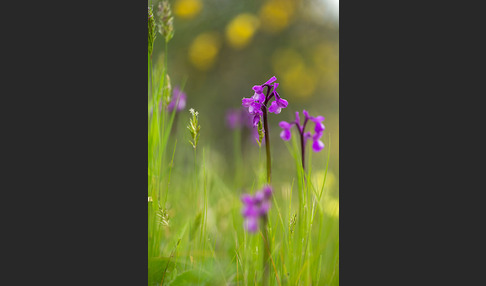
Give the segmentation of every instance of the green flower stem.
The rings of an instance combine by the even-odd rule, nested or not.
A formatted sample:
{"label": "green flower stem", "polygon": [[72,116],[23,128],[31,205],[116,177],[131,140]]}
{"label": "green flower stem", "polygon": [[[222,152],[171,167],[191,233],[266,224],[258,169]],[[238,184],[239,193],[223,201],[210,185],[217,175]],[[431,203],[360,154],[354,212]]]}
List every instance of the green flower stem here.
{"label": "green flower stem", "polygon": [[264,127],[265,137],[264,135],[265,141],[266,154],[267,170],[267,183],[271,185],[271,160],[269,132],[267,116],[267,112],[266,108],[263,108],[263,115]]}
{"label": "green flower stem", "polygon": [[263,268],[262,285],[264,286],[268,285],[268,281],[269,269],[270,265],[269,264],[269,258],[271,246],[270,245],[270,241],[268,237],[267,223],[268,219],[267,215],[266,214],[263,218],[263,236],[264,240],[263,257]]}

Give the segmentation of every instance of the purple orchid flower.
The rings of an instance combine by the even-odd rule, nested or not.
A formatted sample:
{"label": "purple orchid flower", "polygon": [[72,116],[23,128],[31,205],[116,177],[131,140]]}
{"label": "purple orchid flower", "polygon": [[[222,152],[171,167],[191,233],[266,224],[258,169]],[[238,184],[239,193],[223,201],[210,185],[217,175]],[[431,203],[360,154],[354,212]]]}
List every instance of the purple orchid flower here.
{"label": "purple orchid flower", "polygon": [[244,227],[248,232],[253,233],[257,232],[259,228],[259,219],[265,217],[268,213],[271,206],[272,188],[269,186],[265,186],[262,190],[256,192],[254,196],[247,194],[243,194],[241,198],[243,205],[242,214],[245,219],[244,223]]}
{"label": "purple orchid flower", "polygon": [[279,84],[275,82],[274,87],[274,93],[276,100],[272,102],[272,103],[268,109],[268,111],[272,113],[278,114],[280,113],[282,108],[286,108],[288,105],[288,101],[284,99],[281,98],[276,90]]}
{"label": "purple orchid flower", "polygon": [[[263,108],[267,109],[267,110],[272,113],[279,114],[283,108],[287,108],[288,104],[287,100],[281,98],[276,90],[279,84],[274,82],[278,79],[273,75],[268,81],[261,85],[257,85],[253,86],[254,95],[250,98],[242,98],[242,106],[248,108],[248,112],[253,116],[252,122],[253,126],[257,126],[261,116],[263,115]],[[271,97],[275,97],[275,99],[268,108],[267,107],[268,102],[273,98]],[[263,91],[266,86],[267,88],[267,94],[265,95]]]}
{"label": "purple orchid flower", "polygon": [[171,112],[172,112],[172,110],[176,109],[176,111],[180,111],[184,109],[186,105],[186,103],[187,97],[185,93],[181,91],[180,90],[178,87],[174,87],[173,92],[172,100],[171,101],[167,107],[168,111]]}
{"label": "purple orchid flower", "polygon": [[[325,127],[322,122],[326,119],[322,116],[313,117],[309,115],[309,114],[306,110],[302,110],[305,117],[304,123],[301,126],[300,121],[299,112],[295,112],[295,120],[291,122],[282,121],[278,124],[282,129],[280,136],[285,142],[291,139],[291,133],[290,129],[294,124],[296,126],[299,132],[301,138],[302,158],[302,165],[304,168],[305,149],[305,145],[308,139],[312,139],[313,143],[312,148],[314,152],[319,152],[325,147],[324,143],[320,140],[323,134]],[[314,122],[314,135],[310,132],[304,132],[306,126],[309,120]]]}
{"label": "purple orchid flower", "polygon": [[227,126],[231,129],[243,128],[247,128],[251,133],[252,142],[257,144],[255,140],[259,139],[258,129],[253,126],[253,116],[249,114],[245,108],[242,107],[238,109],[228,109],[226,113],[225,120]]}
{"label": "purple orchid flower", "polygon": [[240,110],[236,110],[230,109],[226,112],[226,118],[225,116],[226,121],[226,125],[231,129],[235,129],[241,126],[240,117],[240,112],[237,112]]}
{"label": "purple orchid flower", "polygon": [[[253,127],[259,126],[258,129],[259,137],[258,141],[259,147],[262,140],[262,134],[264,134],[267,163],[267,183],[270,184],[271,180],[271,154],[269,140],[269,130],[268,125],[267,112],[278,114],[280,113],[282,108],[286,108],[288,106],[288,102],[280,97],[280,95],[275,91],[279,84],[274,82],[278,79],[273,75],[268,81],[261,85],[257,85],[253,86],[254,95],[250,98],[242,98],[242,106],[248,109],[249,114],[253,116],[252,121]],[[268,102],[275,96],[275,100],[268,108],[267,106]],[[263,93],[265,86],[267,89],[265,94]],[[263,124],[259,121],[263,116]]]}
{"label": "purple orchid flower", "polygon": [[[318,152],[324,148],[324,143],[319,139],[322,137],[325,127],[322,122],[326,119],[322,116],[318,116],[316,117],[310,116],[306,110],[303,110],[303,113],[305,116],[304,124],[302,126],[300,123],[299,111],[295,113],[296,119],[289,123],[285,121],[280,121],[279,126],[283,129],[279,136],[285,141],[291,140],[291,134],[290,130],[293,125],[295,125],[301,135],[305,140],[310,139],[314,140],[312,146],[314,151]],[[312,134],[309,132],[303,132],[309,119],[315,123],[314,134]]]}

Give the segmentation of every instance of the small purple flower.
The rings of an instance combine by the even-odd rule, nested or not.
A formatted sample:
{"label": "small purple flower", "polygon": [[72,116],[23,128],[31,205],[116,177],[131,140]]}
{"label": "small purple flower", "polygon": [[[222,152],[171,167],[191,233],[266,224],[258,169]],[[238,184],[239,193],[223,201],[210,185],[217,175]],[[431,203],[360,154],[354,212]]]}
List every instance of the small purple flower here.
{"label": "small purple flower", "polygon": [[[254,95],[250,98],[242,98],[242,106],[248,108],[248,112],[253,116],[252,122],[253,126],[257,126],[261,116],[263,115],[262,108],[267,108],[268,101],[275,96],[275,101],[272,102],[270,106],[267,110],[272,113],[279,114],[282,108],[286,108],[288,104],[287,100],[281,98],[276,90],[279,84],[274,82],[278,79],[273,75],[268,81],[261,85],[257,85],[253,86]],[[266,96],[263,91],[265,86],[268,88]],[[270,91],[273,89],[272,93]]]}
{"label": "small purple flower", "polygon": [[[295,112],[295,120],[289,123],[285,121],[280,121],[279,125],[282,129],[280,136],[283,140],[287,141],[291,139],[291,134],[290,130],[293,125],[296,126],[300,134],[303,138],[305,143],[309,139],[313,140],[312,149],[316,152],[321,151],[324,147],[324,143],[319,139],[322,137],[325,127],[322,122],[326,119],[322,116],[313,117],[309,115],[309,114],[306,110],[302,110],[305,117],[304,123],[302,126],[300,123],[300,119],[299,112]],[[313,135],[311,132],[303,132],[309,120],[314,122],[315,126]]]}
{"label": "small purple flower", "polygon": [[272,195],[272,191],[273,192],[271,187],[267,185],[268,186],[266,186],[263,188],[263,192],[265,199],[270,199]]}
{"label": "small purple flower", "polygon": [[324,143],[320,140],[319,140],[322,135],[322,133],[317,133],[311,138],[313,138],[313,142],[312,147],[315,152],[317,152],[321,151],[324,147]]}
{"label": "small purple flower", "polygon": [[309,139],[311,139],[313,137],[311,133],[312,132],[306,132],[303,134],[305,142]]}
{"label": "small purple flower", "polygon": [[244,225],[245,228],[248,232],[253,233],[254,233],[258,231],[258,218],[256,217],[250,217],[246,219],[245,218]]}
{"label": "small purple flower", "polygon": [[319,152],[320,151],[324,148],[324,144],[320,139],[322,136],[325,129],[325,127],[322,122],[326,119],[322,116],[318,116],[316,117],[310,116],[306,110],[302,111],[304,112],[305,116],[315,123],[315,127],[314,129],[315,133],[312,136],[313,143],[312,147],[315,152]]}
{"label": "small purple flower", "polygon": [[249,114],[243,106],[238,109],[228,109],[226,113],[225,120],[227,126],[231,129],[242,128],[246,128],[250,130],[251,134],[251,141],[256,144],[256,142],[254,139],[258,140],[259,136],[257,128],[253,127],[254,116]]}
{"label": "small purple flower", "polygon": [[268,109],[268,111],[272,113],[278,114],[280,113],[282,108],[286,108],[288,105],[288,101],[284,99],[281,98],[276,90],[279,84],[277,83],[274,84],[274,89],[273,93],[275,96],[276,100],[272,102],[272,103]]}
{"label": "small purple flower", "polygon": [[264,201],[264,195],[262,191],[257,191],[259,192],[256,192],[254,198],[255,198],[255,202],[257,203],[261,203],[260,204]]}
{"label": "small purple flower", "polygon": [[174,87],[173,92],[172,100],[171,101],[167,107],[168,111],[172,112],[171,111],[175,108],[176,108],[176,111],[180,111],[184,109],[186,105],[186,103],[187,97],[185,93],[181,91],[180,90],[178,87]]}
{"label": "small purple flower", "polygon": [[231,129],[234,129],[241,126],[241,124],[240,119],[241,119],[239,110],[233,110],[231,109],[227,111],[226,116],[226,122],[227,126]]}
{"label": "small purple flower", "polygon": [[259,223],[259,219],[267,215],[269,210],[271,206],[272,188],[270,186],[266,186],[261,190],[256,192],[254,196],[248,194],[244,194],[240,197],[243,204],[242,214],[245,219],[244,223],[244,227],[248,232],[253,233],[258,232]]}
{"label": "small purple flower", "polygon": [[285,141],[286,141],[290,140],[291,136],[291,132],[290,129],[292,126],[293,125],[285,121],[281,121],[279,124],[279,126],[283,129],[281,133],[280,132],[280,137]]}

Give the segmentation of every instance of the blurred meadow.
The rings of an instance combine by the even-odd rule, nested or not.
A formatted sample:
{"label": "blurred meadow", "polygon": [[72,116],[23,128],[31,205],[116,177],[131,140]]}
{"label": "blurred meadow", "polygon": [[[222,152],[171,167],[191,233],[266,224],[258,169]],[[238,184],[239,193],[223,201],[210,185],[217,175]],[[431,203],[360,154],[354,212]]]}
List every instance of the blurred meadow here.
{"label": "blurred meadow", "polygon": [[[148,85],[148,263],[149,285],[339,285],[339,47],[338,0],[232,0],[169,0],[170,7],[160,1],[149,1],[149,38],[151,18],[155,23],[155,39],[149,60]],[[273,192],[267,223],[260,223],[259,231],[252,233],[245,229],[241,196],[245,193],[254,194],[268,184],[265,139],[260,147],[255,138],[256,127],[243,123],[247,111],[242,106],[242,98],[251,98],[254,93],[253,86],[263,84],[274,75],[277,79],[279,95],[289,103],[279,114],[268,113],[268,122],[272,169],[271,185]],[[307,141],[305,169],[301,166],[299,134],[293,127],[291,141],[282,141],[280,121],[293,121],[298,110],[302,121],[304,108],[310,115],[325,117],[321,140],[326,146],[316,153]],[[173,37],[160,29],[165,25],[173,30]],[[170,104],[181,92],[186,96]],[[315,123],[310,123],[305,131],[312,131]],[[265,250],[269,250],[269,257],[265,257]]]}

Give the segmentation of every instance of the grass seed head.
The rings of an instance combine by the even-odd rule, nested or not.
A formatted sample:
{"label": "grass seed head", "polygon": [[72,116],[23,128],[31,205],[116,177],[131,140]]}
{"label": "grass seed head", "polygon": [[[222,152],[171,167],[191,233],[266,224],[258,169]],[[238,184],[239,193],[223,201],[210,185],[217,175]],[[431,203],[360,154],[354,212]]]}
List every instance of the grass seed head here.
{"label": "grass seed head", "polygon": [[[167,209],[162,208],[159,208],[159,210],[157,213],[158,220],[161,225],[167,227],[169,227],[170,221],[169,213],[168,213]],[[160,205],[158,206],[160,207]]]}
{"label": "grass seed head", "polygon": [[289,230],[291,234],[293,234],[296,222],[296,214],[294,213],[291,217],[289,223]]}
{"label": "grass seed head", "polygon": [[255,138],[259,146],[260,148],[264,137],[264,133],[265,133],[263,126],[261,122],[261,121],[262,120],[258,121],[258,136],[259,138],[257,139]]}
{"label": "grass seed head", "polygon": [[156,37],[155,28],[156,26],[152,7],[148,7],[148,53],[150,56],[152,55],[153,47],[154,42]]}
{"label": "grass seed head", "polygon": [[195,150],[196,149],[200,133],[200,127],[198,124],[198,115],[199,113],[192,108],[188,111],[192,114],[192,117],[189,122],[189,124],[187,127],[189,131],[191,136],[191,140],[189,140],[189,141]]}
{"label": "grass seed head", "polygon": [[170,41],[172,38],[174,34],[173,23],[173,18],[172,13],[169,2],[168,0],[165,0],[160,2],[159,1],[157,15],[159,19],[158,26],[158,30],[161,35],[165,38],[166,43]]}
{"label": "grass seed head", "polygon": [[164,87],[163,96],[164,106],[167,106],[169,103],[170,105],[172,90],[171,81],[168,73],[166,76]]}

